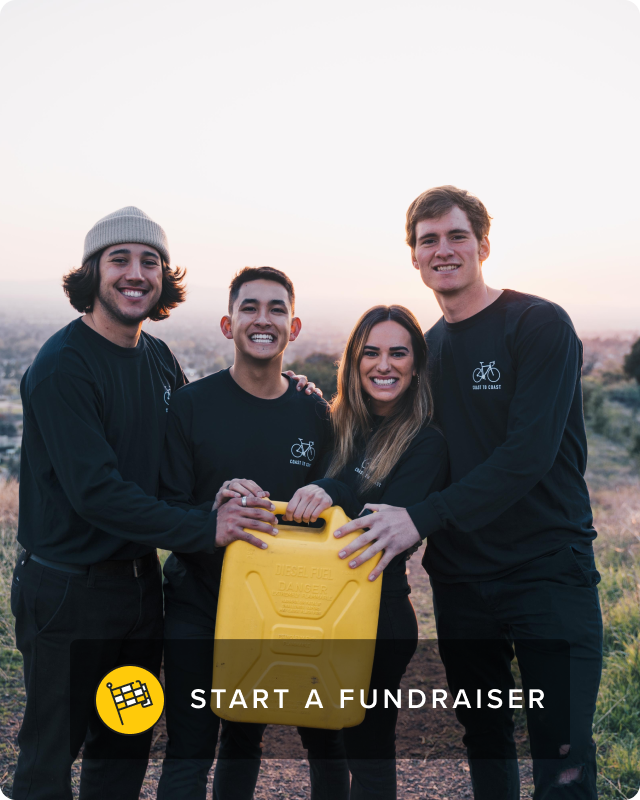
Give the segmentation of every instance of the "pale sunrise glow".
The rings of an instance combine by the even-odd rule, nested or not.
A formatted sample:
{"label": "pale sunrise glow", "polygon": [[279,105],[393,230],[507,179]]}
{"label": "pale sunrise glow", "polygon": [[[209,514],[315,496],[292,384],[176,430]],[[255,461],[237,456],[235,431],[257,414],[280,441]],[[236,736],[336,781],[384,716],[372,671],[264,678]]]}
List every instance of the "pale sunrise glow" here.
{"label": "pale sunrise glow", "polygon": [[174,263],[188,266],[194,309],[198,287],[223,287],[241,266],[267,264],[286,270],[296,283],[300,312],[353,319],[374,302],[403,302],[428,326],[440,313],[412,266],[404,239],[404,213],[416,195],[430,186],[452,182],[480,196],[493,216],[492,253],[484,269],[488,284],[546,296],[565,306],[581,331],[640,327],[639,180],[640,11],[630,0],[545,0],[536,3],[412,0],[376,3],[353,0],[320,3],[187,0],[10,0],[0,12],[0,59],[2,191],[0,195],[0,281],[45,284],[79,263],[85,233],[99,217],[125,205],[136,204],[165,227]]}

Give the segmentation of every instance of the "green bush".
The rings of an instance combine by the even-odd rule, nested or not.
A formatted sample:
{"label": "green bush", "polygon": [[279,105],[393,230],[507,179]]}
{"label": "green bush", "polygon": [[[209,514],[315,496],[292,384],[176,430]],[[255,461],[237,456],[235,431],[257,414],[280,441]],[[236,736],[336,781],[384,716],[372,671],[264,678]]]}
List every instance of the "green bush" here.
{"label": "green bush", "polygon": [[316,384],[323,392],[324,397],[328,400],[337,392],[337,363],[340,359],[340,355],[330,355],[323,353],[313,353],[303,360],[297,360],[290,364],[287,368],[292,370],[297,374],[302,374],[306,375],[308,379]]}
{"label": "green bush", "polygon": [[629,381],[624,383],[618,383],[607,390],[607,395],[610,400],[617,402],[634,409],[640,408],[640,386]]}
{"label": "green bush", "polygon": [[619,383],[609,388],[598,377],[588,376],[583,379],[583,403],[585,419],[588,431],[605,436],[612,441],[624,445],[630,455],[640,463],[640,427],[637,420],[638,409],[640,409],[640,387],[632,384],[623,385]]}
{"label": "green bush", "polygon": [[631,442],[629,446],[629,454],[636,458],[640,457],[640,433],[636,433],[631,436]]}
{"label": "green bush", "polygon": [[623,366],[624,372],[629,378],[635,379],[638,384],[640,384],[640,337],[632,346],[631,350],[625,357]]}
{"label": "green bush", "polygon": [[605,394],[602,385],[593,378],[585,378],[583,382],[583,402],[585,419],[595,433],[602,434],[606,434],[609,421],[609,416],[605,407]]}

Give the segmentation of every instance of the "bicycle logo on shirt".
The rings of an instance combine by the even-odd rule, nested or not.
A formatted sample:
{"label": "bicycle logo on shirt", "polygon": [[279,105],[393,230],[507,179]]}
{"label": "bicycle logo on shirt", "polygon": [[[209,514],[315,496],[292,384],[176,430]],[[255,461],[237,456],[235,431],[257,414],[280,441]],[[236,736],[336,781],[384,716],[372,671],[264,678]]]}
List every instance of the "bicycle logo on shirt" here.
{"label": "bicycle logo on shirt", "polygon": [[500,372],[495,366],[495,360],[485,364],[480,361],[480,367],[475,369],[473,373],[473,379],[476,383],[487,379],[492,383],[497,383],[500,379]]}
{"label": "bicycle logo on shirt", "polygon": [[314,442],[310,441],[306,443],[298,436],[298,442],[291,446],[291,453],[295,459],[308,459],[308,461],[312,461],[315,456]]}

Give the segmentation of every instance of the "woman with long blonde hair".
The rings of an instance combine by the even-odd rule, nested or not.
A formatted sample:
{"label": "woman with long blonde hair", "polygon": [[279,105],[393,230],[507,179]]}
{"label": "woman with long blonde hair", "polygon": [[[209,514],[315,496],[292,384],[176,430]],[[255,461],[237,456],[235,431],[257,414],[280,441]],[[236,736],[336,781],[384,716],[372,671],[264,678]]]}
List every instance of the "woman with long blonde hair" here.
{"label": "woman with long blonde hair", "polygon": [[[357,323],[349,337],[338,373],[338,391],[330,407],[335,446],[329,457],[325,477],[297,491],[288,505],[285,519],[312,522],[330,505],[340,505],[351,518],[361,514],[365,503],[382,503],[403,507],[422,501],[432,492],[442,489],[448,474],[447,446],[440,432],[431,425],[432,402],[428,379],[428,350],[418,322],[409,309],[396,305],[371,307]],[[395,693],[417,645],[418,630],[415,614],[408,596],[410,592],[406,571],[407,552],[396,556],[384,570],[376,647],[368,703],[375,689],[381,698],[386,688]],[[351,799],[395,800],[396,796],[395,745],[396,707],[384,708],[381,702],[367,711],[361,725],[343,730],[346,751],[352,776]]]}

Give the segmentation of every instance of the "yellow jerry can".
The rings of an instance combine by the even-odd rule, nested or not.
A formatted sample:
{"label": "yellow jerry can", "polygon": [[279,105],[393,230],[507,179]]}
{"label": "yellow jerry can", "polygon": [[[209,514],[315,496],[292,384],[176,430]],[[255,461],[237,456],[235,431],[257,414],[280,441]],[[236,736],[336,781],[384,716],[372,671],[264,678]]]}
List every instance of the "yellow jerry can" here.
{"label": "yellow jerry can", "polygon": [[[361,703],[361,689],[366,704],[375,647],[382,578],[370,583],[368,576],[381,554],[354,570],[337,553],[362,531],[337,540],[332,533],[349,520],[342,509],[335,506],[322,513],[323,530],[281,524],[276,538],[256,531],[251,532],[268,543],[268,549],[261,550],[243,541],[234,541],[225,551],[216,621],[211,707],[218,716],[233,721],[303,726],[330,729],[355,726],[364,720],[365,710]],[[277,514],[284,514],[287,503],[274,501]]]}

